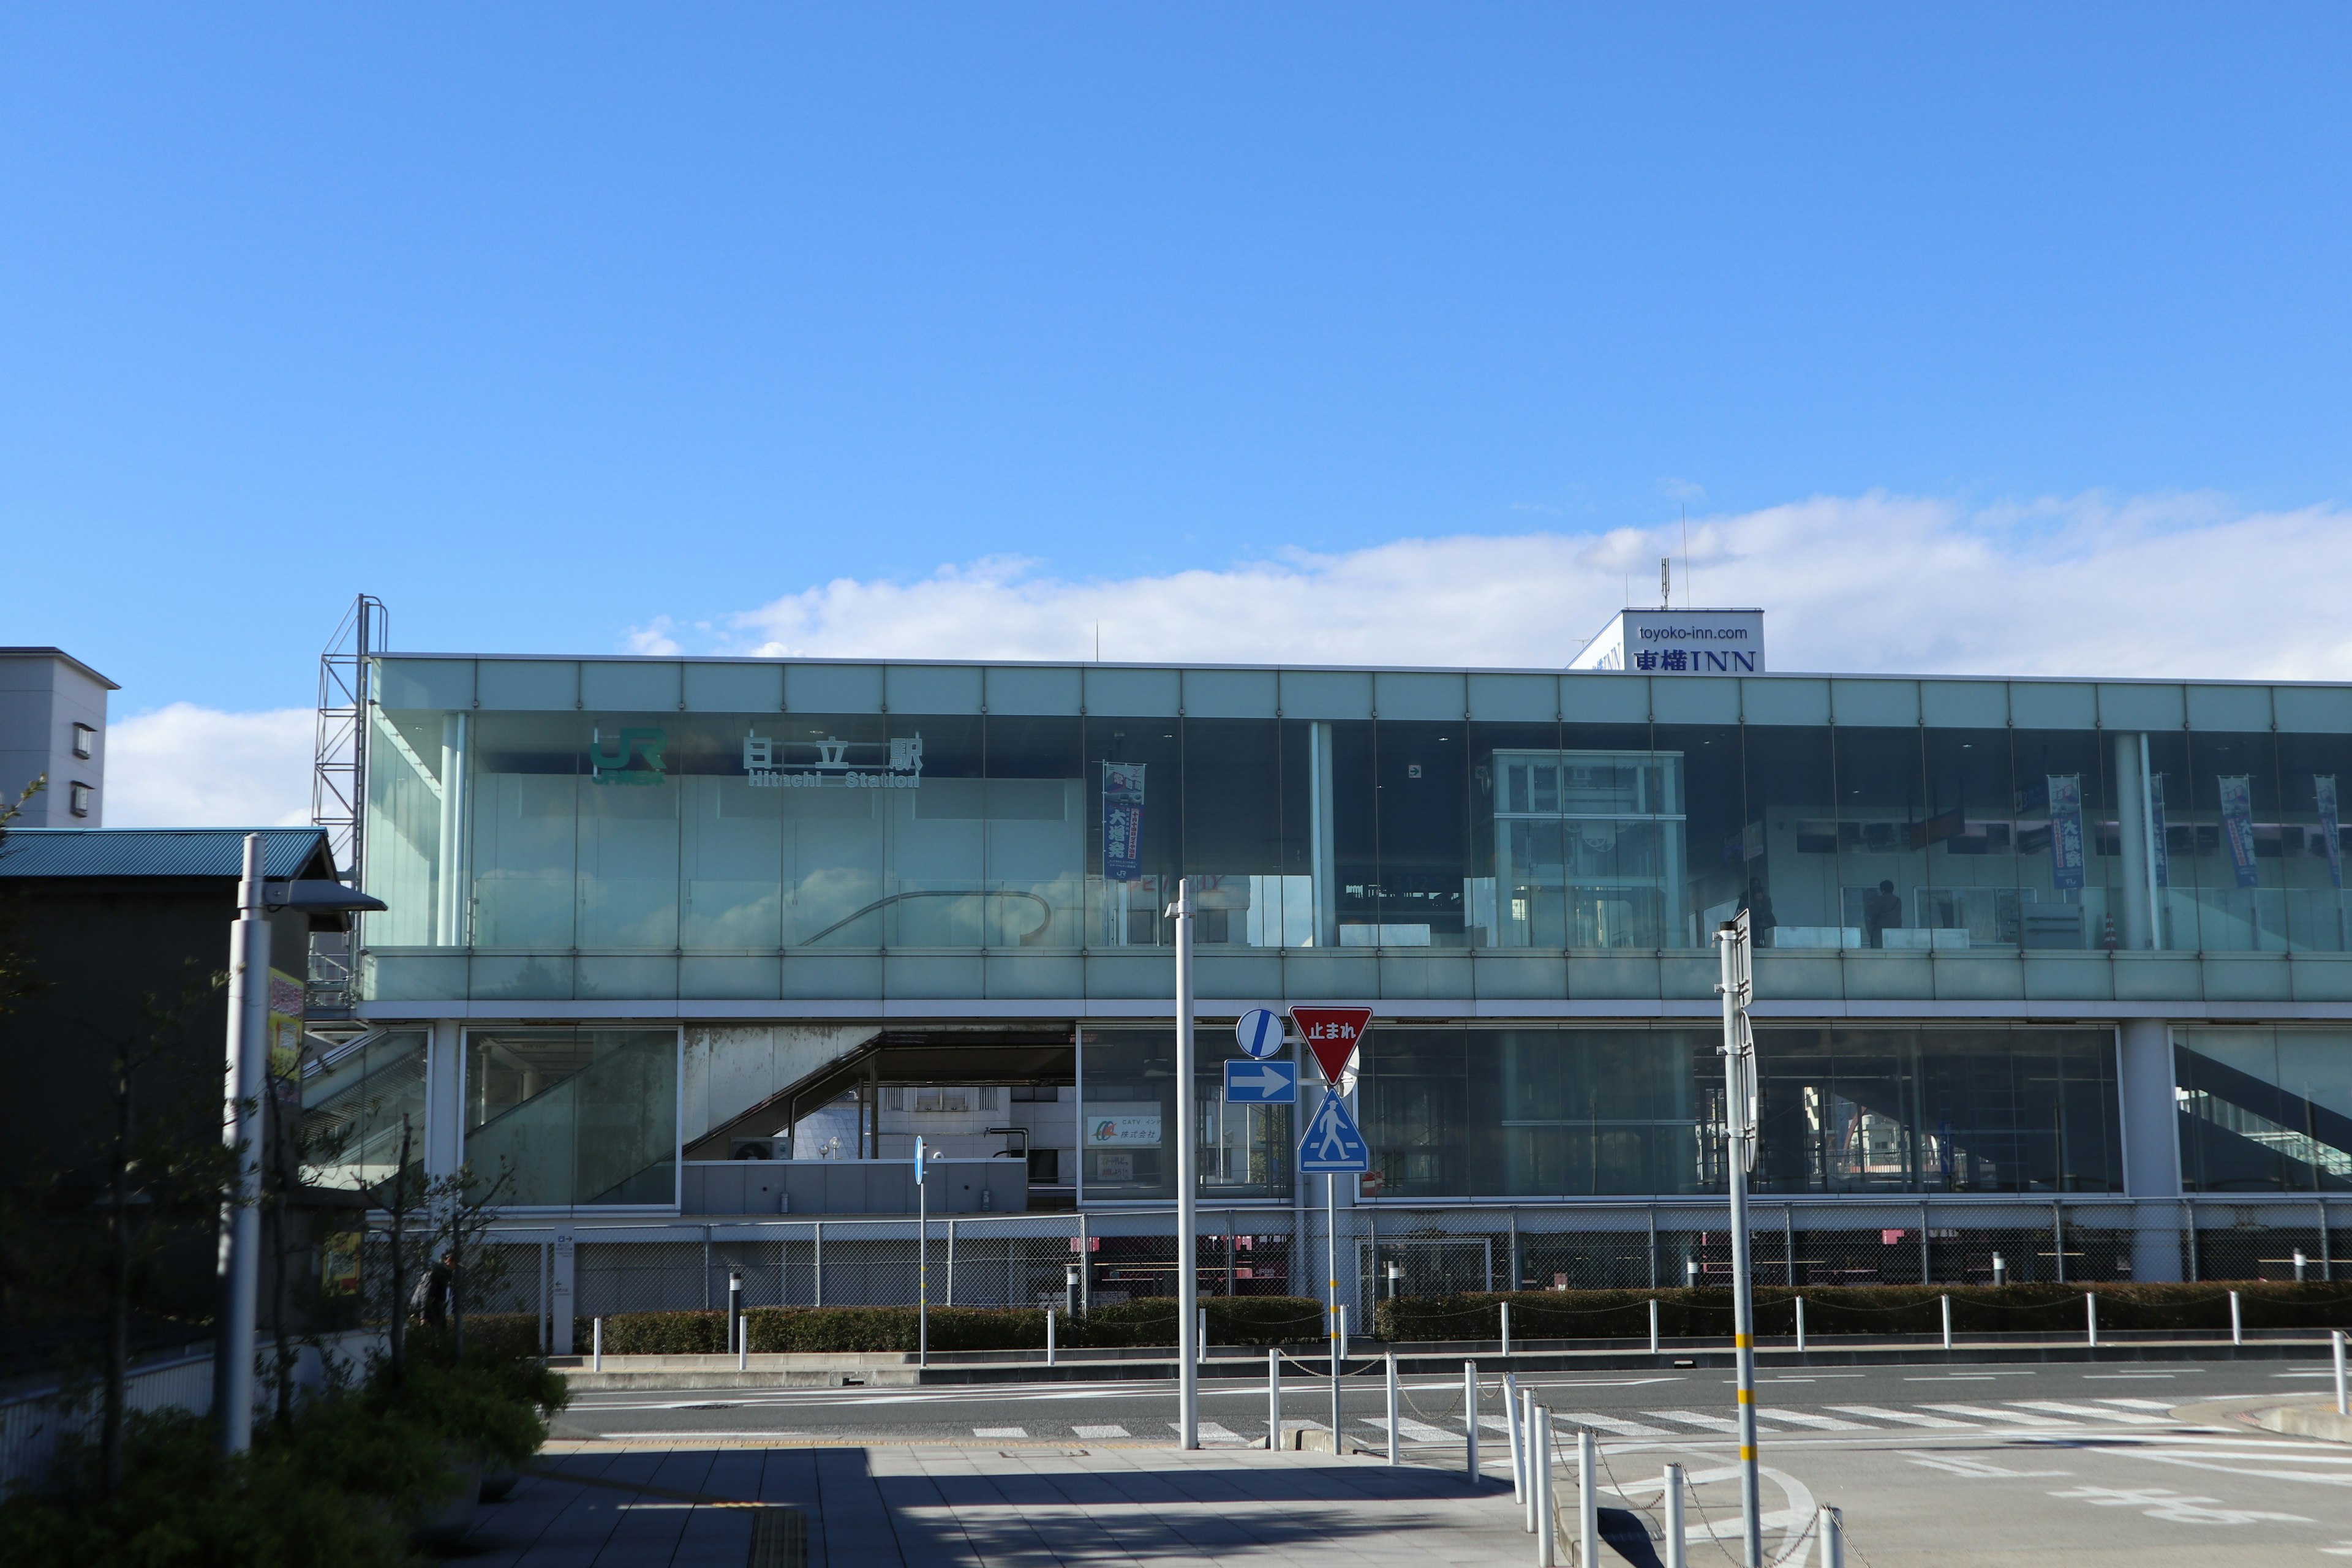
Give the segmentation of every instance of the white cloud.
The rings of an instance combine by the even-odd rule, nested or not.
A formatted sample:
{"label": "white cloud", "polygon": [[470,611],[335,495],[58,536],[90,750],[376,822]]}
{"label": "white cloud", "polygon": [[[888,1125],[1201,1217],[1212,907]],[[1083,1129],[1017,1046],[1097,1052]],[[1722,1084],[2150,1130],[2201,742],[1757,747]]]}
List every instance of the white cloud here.
{"label": "white cloud", "polygon": [[[2341,584],[2352,578],[2352,514],[2328,505],[2282,512],[2235,512],[2210,497],[2047,500],[1969,510],[1951,501],[1872,494],[1690,519],[1687,574],[1679,518],[1645,529],[1403,540],[1339,554],[1286,553],[1269,560],[1152,576],[1077,581],[1054,577],[1024,558],[984,558],[912,581],[842,579],[781,597],[735,617],[736,636],[702,638],[698,650],[843,657],[1091,658],[1099,625],[1103,658],[1561,667],[1622,602],[1654,603],[1659,557],[1675,556],[1676,597],[1695,587],[1695,603],[1765,607],[1770,663],[1776,670],[2352,679],[2352,624],[2341,614]],[[678,628],[666,618],[654,624],[667,642]]]}
{"label": "white cloud", "polygon": [[307,709],[232,713],[181,702],[111,723],[107,736],[104,821],[109,827],[173,826],[264,826],[308,824],[316,716]]}

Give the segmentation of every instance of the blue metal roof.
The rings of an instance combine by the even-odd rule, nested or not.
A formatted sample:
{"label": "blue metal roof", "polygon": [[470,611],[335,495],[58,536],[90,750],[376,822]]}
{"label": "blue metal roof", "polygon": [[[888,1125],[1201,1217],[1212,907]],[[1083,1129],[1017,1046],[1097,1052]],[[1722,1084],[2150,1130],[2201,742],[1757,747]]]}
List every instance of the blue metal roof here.
{"label": "blue metal roof", "polygon": [[243,839],[249,831],[262,834],[264,876],[274,879],[333,874],[326,833],[311,826],[274,828],[100,829],[11,829],[0,842],[0,877],[165,877],[236,879],[242,874]]}

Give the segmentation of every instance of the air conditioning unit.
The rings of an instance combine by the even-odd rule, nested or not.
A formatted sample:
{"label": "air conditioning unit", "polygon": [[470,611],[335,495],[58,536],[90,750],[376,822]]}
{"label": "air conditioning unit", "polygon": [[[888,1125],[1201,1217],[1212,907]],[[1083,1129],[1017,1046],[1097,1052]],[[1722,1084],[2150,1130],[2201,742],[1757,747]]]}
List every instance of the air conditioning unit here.
{"label": "air conditioning unit", "polygon": [[739,1138],[730,1141],[730,1158],[733,1160],[751,1160],[766,1161],[779,1158],[776,1141],[769,1138]]}

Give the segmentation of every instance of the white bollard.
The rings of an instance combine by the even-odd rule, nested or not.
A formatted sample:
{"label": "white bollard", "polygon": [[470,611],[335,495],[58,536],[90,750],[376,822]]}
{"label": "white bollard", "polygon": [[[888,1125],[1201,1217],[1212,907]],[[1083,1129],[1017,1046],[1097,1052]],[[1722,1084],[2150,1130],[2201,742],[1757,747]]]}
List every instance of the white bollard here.
{"label": "white bollard", "polygon": [[1385,1356],[1385,1373],[1387,1405],[1387,1434],[1386,1455],[1388,1465],[1394,1466],[1401,1464],[1399,1425],[1400,1421],[1400,1393],[1397,1356],[1391,1349]]}
{"label": "white bollard", "polygon": [[739,1326],[736,1331],[737,1343],[738,1371],[741,1372],[747,1370],[748,1357],[749,1322],[747,1316],[739,1317]]}
{"label": "white bollard", "polygon": [[1546,1409],[1539,1411],[1539,1419],[1535,1425],[1534,1500],[1536,1510],[1535,1531],[1538,1537],[1537,1563],[1539,1568],[1552,1568],[1556,1562],[1556,1529],[1551,1476],[1551,1449],[1550,1412]]}
{"label": "white bollard", "polygon": [[1821,1542],[1820,1563],[1822,1568],[1844,1568],[1844,1554],[1843,1540],[1842,1510],[1824,1504],[1820,1506],[1817,1517],[1818,1532]]}
{"label": "white bollard", "polygon": [[1942,1348],[1948,1352],[1953,1347],[1952,1310],[1951,1298],[1946,1293],[1940,1297],[1942,1325]]}
{"label": "white bollard", "polygon": [[604,1354],[603,1346],[603,1321],[600,1316],[593,1320],[592,1335],[592,1370],[601,1372]]}
{"label": "white bollard", "polygon": [[1510,1303],[1505,1300],[1499,1305],[1500,1325],[1500,1344],[1501,1353],[1507,1356],[1511,1353]]}
{"label": "white bollard", "polygon": [[1196,1363],[1204,1363],[1208,1358],[1207,1351],[1208,1338],[1208,1310],[1201,1307],[1198,1311],[1196,1340]]}
{"label": "white bollard", "polygon": [[1801,1352],[1807,1349],[1807,1336],[1805,1299],[1800,1296],[1795,1299],[1796,1349]]}
{"label": "white bollard", "polygon": [[1479,1421],[1478,1409],[1480,1390],[1475,1362],[1465,1362],[1464,1369],[1464,1390],[1466,1435],[1466,1468],[1469,1481],[1475,1486],[1483,1481],[1479,1447]]}
{"label": "white bollard", "polygon": [[1650,1352],[1654,1354],[1659,1353],[1661,1346],[1660,1329],[1660,1311],[1658,1300],[1654,1296],[1648,1303]]}
{"label": "white bollard", "polygon": [[1664,1568],[1687,1568],[1687,1549],[1685,1519],[1685,1473],[1681,1464],[1665,1465],[1663,1495]]}
{"label": "white bollard", "polygon": [[1338,1350],[1339,1359],[1343,1362],[1349,1357],[1349,1350],[1348,1307],[1343,1303],[1337,1308]]}
{"label": "white bollard", "polygon": [[1267,1447],[1270,1452],[1281,1447],[1281,1420],[1280,1348],[1269,1348],[1267,1353],[1267,1421],[1268,1430]]}
{"label": "white bollard", "polygon": [[2243,1342],[2241,1297],[2239,1292],[2232,1290],[2229,1294],[2231,1344],[2242,1345]]}
{"label": "white bollard", "polygon": [[1599,1483],[1599,1468],[1596,1440],[1591,1429],[1580,1428],[1577,1436],[1578,1457],[1578,1532],[1580,1565],[1599,1563],[1599,1541],[1597,1519]]}
{"label": "white bollard", "polygon": [[1520,1400],[1515,1374],[1506,1372],[1502,1376],[1501,1389],[1514,1499],[1515,1502],[1523,1502],[1526,1496],[1525,1445],[1520,1415]]}
{"label": "white bollard", "polygon": [[1048,1308],[1045,1317],[1045,1364],[1050,1367],[1057,1364],[1057,1354],[1056,1313]]}
{"label": "white bollard", "polygon": [[2095,1349],[2098,1343],[2097,1333],[2096,1300],[2095,1294],[2085,1293],[2087,1345]]}
{"label": "white bollard", "polygon": [[2294,1248],[2292,1256],[2295,1280],[2298,1284],[2305,1281],[2307,1262],[2305,1252],[2300,1248]]}
{"label": "white bollard", "polygon": [[1992,1282],[1997,1289],[2006,1285],[2006,1266],[2004,1257],[1996,1251],[1992,1256],[1991,1267]]}
{"label": "white bollard", "polygon": [[2341,1330],[2331,1331],[2331,1342],[2336,1412],[2340,1415],[2352,1415],[2352,1405],[2347,1404],[2347,1333]]}
{"label": "white bollard", "polygon": [[1538,1409],[1534,1390],[1521,1390],[1521,1422],[1525,1459],[1525,1485],[1523,1489],[1524,1528],[1531,1533],[1538,1529],[1539,1506],[1538,1494],[1548,1491],[1543,1466],[1548,1462],[1548,1447],[1542,1443],[1538,1426]]}

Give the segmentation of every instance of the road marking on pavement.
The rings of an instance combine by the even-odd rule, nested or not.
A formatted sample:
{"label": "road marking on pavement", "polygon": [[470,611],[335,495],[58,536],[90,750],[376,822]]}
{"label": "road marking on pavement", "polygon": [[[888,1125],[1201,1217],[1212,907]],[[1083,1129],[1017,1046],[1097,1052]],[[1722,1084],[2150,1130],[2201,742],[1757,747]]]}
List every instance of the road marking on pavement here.
{"label": "road marking on pavement", "polygon": [[[1396,1427],[1402,1437],[1421,1442],[1452,1442],[1453,1435],[1443,1428],[1408,1417],[1399,1417]],[[1360,1421],[1385,1431],[1388,1425],[1386,1417],[1359,1417]]]}
{"label": "road marking on pavement", "polygon": [[1857,1431],[1874,1430],[1861,1424],[1816,1414],[1793,1411],[1779,1407],[1758,1409],[1757,1414],[1759,1420],[1781,1422],[1801,1426],[1826,1430]]}
{"label": "road marking on pavement", "polygon": [[2168,1426],[2171,1422],[2162,1417],[2132,1414],[2095,1405],[2057,1401],[2006,1402],[2018,1408],[2042,1411],[2082,1417],[2086,1416],[2121,1424],[2142,1426]]}
{"label": "road marking on pavement", "polygon": [[1828,1407],[1843,1414],[1855,1415],[1901,1424],[1939,1428],[1976,1430],[1975,1424],[1953,1420],[1940,1416],[1898,1411],[1873,1405],[1840,1405]]}
{"label": "road marking on pavement", "polygon": [[1507,1434],[1510,1429],[1511,1424],[1506,1417],[1482,1415],[1478,1418],[1479,1425],[1486,1429]]}
{"label": "road marking on pavement", "polygon": [[1924,1408],[1990,1421],[1996,1424],[2037,1427],[2053,1427],[2073,1426],[2077,1424],[2046,1416],[1974,1405],[1948,1403],[1928,1405]]}
{"label": "road marking on pavement", "polygon": [[1902,1457],[1913,1463],[1969,1478],[2051,1478],[2070,1476],[2073,1472],[2063,1470],[2013,1470],[1984,1461],[1958,1455],[1942,1455],[1915,1450],[1896,1450]]}
{"label": "road marking on pavement", "polygon": [[1125,1427],[1115,1425],[1078,1425],[1074,1427],[1075,1435],[1081,1439],[1098,1440],[1116,1438],[1129,1438],[1131,1435]]}
{"label": "road marking on pavement", "polygon": [[1667,1436],[1675,1435],[1665,1430],[1630,1420],[1585,1412],[1562,1411],[1554,1413],[1557,1417],[1577,1426],[1587,1426],[1630,1436]]}
{"label": "road marking on pavement", "polygon": [[2158,1488],[2124,1489],[2088,1486],[2048,1494],[2057,1499],[2086,1501],[2096,1507],[2137,1507],[2147,1517],[2176,1522],[2207,1524],[2242,1524],[2258,1521],[2315,1522],[2303,1515],[2219,1507],[2219,1500],[2208,1496],[2179,1494]]}
{"label": "road marking on pavement", "polygon": [[1019,1426],[973,1426],[972,1431],[975,1437],[996,1439],[1026,1439],[1029,1435],[1024,1427]]}
{"label": "road marking on pavement", "polygon": [[2148,1399],[2120,1397],[2102,1397],[2096,1403],[2147,1411],[2168,1412],[2174,1407],[2170,1403]]}
{"label": "road marking on pavement", "polygon": [[[1202,1421],[1198,1423],[1197,1430],[1200,1439],[1204,1443],[1215,1443],[1223,1445],[1244,1445],[1252,1447],[1259,1446],[1256,1440],[1245,1438],[1214,1421]],[[1181,1425],[1171,1420],[1168,1425],[1171,1430],[1181,1433]]]}
{"label": "road marking on pavement", "polygon": [[1739,1429],[1737,1422],[1727,1417],[1697,1412],[1680,1410],[1649,1410],[1643,1413],[1658,1418],[1681,1422],[1710,1430],[1732,1434],[1736,1434]]}

